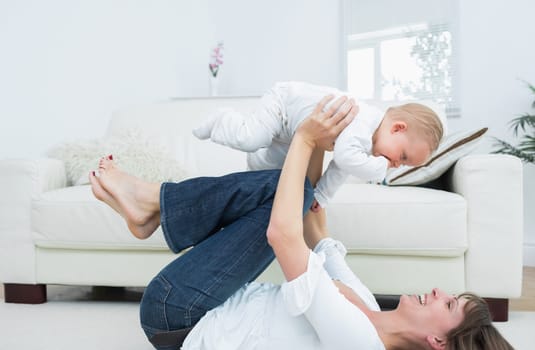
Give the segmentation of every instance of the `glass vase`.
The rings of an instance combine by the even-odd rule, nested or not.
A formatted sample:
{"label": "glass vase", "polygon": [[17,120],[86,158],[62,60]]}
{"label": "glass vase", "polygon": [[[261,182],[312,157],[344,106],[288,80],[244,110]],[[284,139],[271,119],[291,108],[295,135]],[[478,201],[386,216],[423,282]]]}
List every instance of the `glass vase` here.
{"label": "glass vase", "polygon": [[210,82],[209,80],[210,86],[210,96],[218,96],[218,88],[219,80],[217,76],[210,76]]}

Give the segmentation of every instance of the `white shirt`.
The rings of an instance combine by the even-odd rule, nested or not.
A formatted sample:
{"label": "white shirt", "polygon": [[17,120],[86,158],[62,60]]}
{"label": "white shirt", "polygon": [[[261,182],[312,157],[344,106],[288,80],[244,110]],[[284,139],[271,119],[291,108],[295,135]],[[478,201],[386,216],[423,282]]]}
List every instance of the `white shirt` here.
{"label": "white shirt", "polygon": [[[322,98],[329,94],[336,96],[330,103],[334,102],[340,96],[351,96],[332,87],[314,85],[302,82],[281,82],[274,85],[261,99],[259,107],[249,116],[228,108],[222,108],[213,113],[204,124],[192,131],[200,139],[210,138],[214,142],[248,152],[248,166],[250,170],[282,168],[293,135],[302,121],[310,115]],[[372,155],[372,136],[384,117],[384,111],[366,104],[357,100],[360,109],[358,115],[336,140],[332,159],[316,186],[315,197],[321,207],[325,208],[330,200],[350,174],[365,181],[380,182],[385,178],[388,166],[388,160],[382,156],[376,157]]]}
{"label": "white shirt", "polygon": [[[327,169],[318,182],[315,189],[315,198],[322,208],[326,207],[338,189],[347,179],[348,175],[352,175],[366,181],[377,182],[382,182],[386,175],[388,167],[388,160],[383,156],[376,157],[371,154],[373,145],[372,138],[374,133],[379,126],[384,117],[385,111],[369,105],[355,99],[359,107],[359,113],[351,123],[339,136],[336,140],[332,158]],[[301,82],[286,82],[276,84],[270,93],[278,95],[278,101],[281,105],[282,114],[288,119],[287,127],[288,131],[280,133],[285,136],[287,142],[291,143],[291,138],[302,121],[311,114],[315,107],[324,96],[331,94],[335,96],[325,108],[328,109],[333,102],[339,97],[344,96],[353,97],[347,93],[330,87],[314,85]],[[271,107],[270,111],[277,110]]]}
{"label": "white shirt", "polygon": [[342,132],[338,137],[335,142],[333,153],[333,158],[329,163],[328,167],[319,180],[316,185],[315,192],[315,197],[322,208],[326,207],[329,201],[342,184],[347,180],[348,175],[352,175],[366,181],[377,182],[382,182],[386,175],[388,167],[388,160],[382,156],[374,156],[371,154],[373,145],[372,138],[374,133],[379,126],[384,115],[376,108],[359,101],[359,113],[355,118]]}
{"label": "white shirt", "polygon": [[379,307],[373,296],[348,267],[344,259],[345,249],[341,243],[328,238],[321,241],[310,255],[306,272],[296,279],[279,285],[252,282],[243,287],[224,303],[206,314],[197,324],[185,339],[182,350],[228,350],[239,349],[248,350],[275,349],[279,350],[314,349],[371,349],[384,350],[384,346],[373,325],[362,311],[340,294],[332,279],[338,279],[353,289],[371,310],[379,311]]}

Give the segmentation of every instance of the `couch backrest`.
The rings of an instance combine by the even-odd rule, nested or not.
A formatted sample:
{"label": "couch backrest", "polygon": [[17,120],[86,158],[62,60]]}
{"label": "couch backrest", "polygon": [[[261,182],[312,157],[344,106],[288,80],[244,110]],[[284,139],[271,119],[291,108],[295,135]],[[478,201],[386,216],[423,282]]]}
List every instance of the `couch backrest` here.
{"label": "couch backrest", "polygon": [[135,130],[140,132],[152,142],[158,143],[183,165],[191,175],[197,176],[206,175],[222,175],[230,172],[246,170],[246,153],[218,145],[208,140],[201,141],[191,134],[191,130],[202,122],[211,112],[220,107],[230,107],[245,113],[251,113],[259,102],[259,97],[214,97],[212,98],[193,98],[177,99],[167,102],[144,106],[138,106],[116,111],[112,115],[106,136],[112,137],[128,130]]}
{"label": "couch backrest", "polygon": [[[191,130],[196,127],[216,109],[222,107],[230,107],[247,114],[252,113],[261,97],[207,97],[205,98],[182,98],[160,103],[142,106],[136,106],[114,112],[107,130],[107,137],[112,137],[131,129],[138,131],[144,135],[152,142],[159,144],[186,169],[191,176],[215,175],[221,175],[246,169],[246,153],[218,145],[208,140],[203,141],[199,140],[192,135]],[[445,122],[445,111],[431,101],[412,101],[425,104],[434,109]],[[385,108],[393,104],[379,104],[373,103],[379,107]],[[331,158],[331,154],[327,152],[325,166]]]}

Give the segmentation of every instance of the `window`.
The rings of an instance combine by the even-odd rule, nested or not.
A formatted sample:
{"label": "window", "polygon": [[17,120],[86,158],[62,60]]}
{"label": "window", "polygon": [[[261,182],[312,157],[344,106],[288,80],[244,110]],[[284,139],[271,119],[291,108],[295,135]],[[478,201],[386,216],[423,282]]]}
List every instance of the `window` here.
{"label": "window", "polygon": [[[455,61],[455,42],[456,28],[453,20],[455,12],[451,5],[453,0],[420,0],[404,1],[402,6],[395,0],[347,0],[343,10],[351,14],[346,15],[347,41],[347,90],[363,99],[388,102],[411,100],[431,100],[444,107],[448,116],[456,116],[460,114],[456,88],[457,79]],[[381,9],[390,9],[387,13]]]}

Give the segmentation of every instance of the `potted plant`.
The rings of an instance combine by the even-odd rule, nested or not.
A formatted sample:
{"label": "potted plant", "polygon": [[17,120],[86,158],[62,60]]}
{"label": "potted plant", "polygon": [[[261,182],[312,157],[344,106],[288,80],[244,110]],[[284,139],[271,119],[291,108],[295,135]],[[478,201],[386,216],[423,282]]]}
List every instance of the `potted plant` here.
{"label": "potted plant", "polygon": [[[516,156],[525,162],[535,164],[535,114],[526,113],[511,120],[509,124],[512,129],[515,136],[516,137],[520,136],[517,146],[511,144],[498,138],[494,138],[496,146],[499,147],[494,153],[510,154]],[[530,90],[535,96],[535,86],[528,83],[527,84]],[[531,106],[532,109],[535,109],[535,99]]]}

